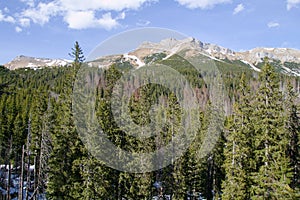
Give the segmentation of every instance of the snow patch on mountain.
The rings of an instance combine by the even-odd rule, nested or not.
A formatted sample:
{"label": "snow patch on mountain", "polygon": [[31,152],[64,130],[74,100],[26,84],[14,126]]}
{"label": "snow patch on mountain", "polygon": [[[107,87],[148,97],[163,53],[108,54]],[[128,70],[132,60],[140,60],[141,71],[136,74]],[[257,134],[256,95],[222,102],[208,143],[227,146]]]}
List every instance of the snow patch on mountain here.
{"label": "snow patch on mountain", "polygon": [[240,61],[242,62],[250,66],[250,67],[256,71],[260,72],[261,70],[260,69],[256,67],[252,64],[247,61],[243,60]]}
{"label": "snow patch on mountain", "polygon": [[64,59],[57,59],[41,58],[37,58],[26,56],[20,55],[22,56],[18,56],[14,59],[8,63],[4,65],[6,67],[11,70],[14,70],[20,68],[24,68],[39,69],[43,67],[44,67],[64,66],[70,64],[72,61]]}
{"label": "snow patch on mountain", "polygon": [[294,71],[293,71],[290,69],[284,66],[282,67],[285,71],[286,69],[286,72],[290,73],[297,76],[300,76],[300,73],[298,73]]}
{"label": "snow patch on mountain", "polygon": [[136,56],[135,55],[123,54],[123,58],[125,61],[129,61],[130,62],[134,65],[137,65],[138,68],[141,67],[145,66],[145,63],[143,62]]}
{"label": "snow patch on mountain", "polygon": [[[255,66],[263,61],[265,57],[269,58],[270,62],[274,61],[279,62],[282,72],[292,75],[300,76],[300,68],[298,68],[300,61],[300,51],[295,49],[283,48],[256,48],[246,51],[237,52],[227,48],[214,44],[201,42],[201,41],[191,37],[180,40],[172,38],[167,38],[157,43],[145,41],[138,47],[134,51],[119,55],[112,55],[101,57],[93,61],[88,62],[88,66],[94,66],[102,68],[105,68],[116,62],[128,62],[136,68],[145,66],[148,58],[156,54],[160,55],[162,54],[167,55],[159,58],[164,60],[168,59],[172,56],[184,52],[188,52],[187,56],[197,56],[196,53],[199,53],[213,60],[220,62],[226,62],[227,58],[230,61],[240,61],[251,67],[255,71],[260,72],[261,70]],[[24,56],[19,56],[10,62],[4,65],[6,67],[10,69],[15,69],[27,67],[27,68],[38,69],[42,67],[63,66],[68,65],[72,61],[61,59],[35,58]],[[297,63],[296,67],[288,68],[289,65],[285,65],[286,62]]]}

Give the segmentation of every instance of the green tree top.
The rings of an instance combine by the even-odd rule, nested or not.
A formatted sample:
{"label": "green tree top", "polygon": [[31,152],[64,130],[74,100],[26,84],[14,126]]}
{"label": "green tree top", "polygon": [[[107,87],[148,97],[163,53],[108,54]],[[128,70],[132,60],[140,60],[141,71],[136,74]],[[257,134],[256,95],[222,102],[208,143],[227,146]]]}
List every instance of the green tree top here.
{"label": "green tree top", "polygon": [[77,64],[81,63],[85,61],[85,58],[83,54],[83,51],[79,45],[78,41],[76,41],[73,48],[72,47],[72,52],[70,53],[69,54],[70,57],[74,58],[74,63]]}

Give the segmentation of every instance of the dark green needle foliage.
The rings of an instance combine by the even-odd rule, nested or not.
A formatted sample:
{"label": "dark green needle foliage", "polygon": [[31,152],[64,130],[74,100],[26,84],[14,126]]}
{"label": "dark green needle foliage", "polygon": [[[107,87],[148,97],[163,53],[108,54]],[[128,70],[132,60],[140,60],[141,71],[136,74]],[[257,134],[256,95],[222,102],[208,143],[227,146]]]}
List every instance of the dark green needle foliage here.
{"label": "dark green needle foliage", "polygon": [[[176,55],[166,59],[163,53],[144,58],[147,62],[157,64],[157,68],[162,64],[170,66],[186,78],[183,91],[189,98],[194,96],[199,107],[199,122],[193,124],[195,139],[183,154],[164,168],[151,172],[135,174],[116,170],[106,166],[104,162],[94,157],[88,150],[80,139],[74,120],[74,111],[72,107],[72,94],[75,77],[85,59],[81,48],[76,41],[70,56],[75,60],[71,66],[44,68],[38,70],[26,69],[9,70],[0,66],[0,164],[11,168],[11,178],[21,175],[21,166],[35,165],[35,171],[29,176],[26,168],[23,174],[23,181],[30,177],[35,197],[44,194],[50,199],[86,199],[107,199],[125,200],[150,199],[161,194],[171,196],[173,200],[190,199],[200,195],[206,199],[278,199],[299,199],[299,187],[300,183],[299,170],[299,139],[299,100],[295,90],[299,81],[297,77],[278,76],[271,65],[266,60],[260,73],[252,72],[242,62],[216,61],[216,66],[220,69],[223,82],[226,95],[222,101],[225,109],[217,109],[210,94],[216,88],[204,81],[203,77],[212,82],[217,79],[216,74],[206,72],[203,68],[203,74],[194,69],[192,65]],[[118,60],[107,69],[95,69],[102,72],[96,90],[96,104],[94,109],[99,125],[105,132],[109,140],[116,146],[132,153],[146,153],[155,151],[170,143],[179,134],[184,132],[184,109],[179,100],[184,94],[175,95],[181,89],[174,83],[170,89],[156,84],[143,84],[143,77],[135,76],[132,81],[124,84],[119,97],[138,85],[143,85],[131,94],[128,105],[119,104],[123,110],[128,108],[132,122],[141,127],[140,134],[146,134],[146,128],[154,119],[159,126],[148,138],[135,137],[128,133],[136,131],[134,126],[126,126],[127,133],[119,127],[111,110],[113,90],[117,82],[123,74],[135,68],[128,61],[125,65]],[[94,67],[86,69],[92,71],[82,82],[92,80]],[[138,164],[144,167],[154,164],[150,161],[144,161]],[[7,190],[4,179],[0,176],[0,187]],[[153,186],[158,181],[162,184],[161,191]],[[92,141],[97,137],[97,132],[86,138]],[[129,167],[133,167],[138,163],[130,162],[123,163]],[[162,74],[172,80],[177,80],[175,76],[168,74]],[[22,147],[29,150],[24,153],[25,159],[22,160]],[[187,92],[187,81],[194,93]],[[98,148],[102,151],[111,153],[109,149]],[[174,149],[180,147],[181,143],[174,144]],[[85,110],[78,110],[79,114],[85,114]],[[122,155],[113,155],[122,160]],[[220,110],[225,110],[225,117]],[[183,133],[182,140],[186,139]]]}

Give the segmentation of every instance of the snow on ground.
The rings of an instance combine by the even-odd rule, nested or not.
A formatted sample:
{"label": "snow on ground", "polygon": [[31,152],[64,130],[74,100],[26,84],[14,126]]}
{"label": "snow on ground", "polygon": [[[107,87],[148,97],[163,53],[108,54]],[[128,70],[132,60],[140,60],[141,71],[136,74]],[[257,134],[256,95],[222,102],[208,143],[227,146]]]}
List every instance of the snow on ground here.
{"label": "snow on ground", "polygon": [[67,63],[66,61],[58,60],[55,59],[51,61],[46,63],[47,66],[64,65],[68,64]]}
{"label": "snow on ground", "polygon": [[225,63],[224,62],[224,61],[209,55],[204,53],[201,53],[201,54],[210,58],[217,61]]}
{"label": "snow on ground", "polygon": [[29,64],[25,67],[32,68],[37,68],[37,64],[36,66],[35,64],[30,62],[31,63],[27,63]]}
{"label": "snow on ground", "polygon": [[145,64],[144,62],[143,62],[137,57],[133,55],[124,54],[123,56],[125,59],[126,60],[130,60],[130,59],[135,61],[138,66],[138,68],[146,65]]}
{"label": "snow on ground", "polygon": [[169,58],[175,54],[175,52],[171,52],[171,53],[167,55],[167,56],[162,59],[163,60],[165,60]]}
{"label": "snow on ground", "polygon": [[260,72],[261,70],[260,69],[256,67],[252,64],[244,60],[241,60],[242,62],[248,65],[253,69],[256,71]]}
{"label": "snow on ground", "polygon": [[297,76],[300,76],[300,74],[296,72],[295,72],[288,68],[284,66],[283,65],[283,69],[290,73],[291,73]]}

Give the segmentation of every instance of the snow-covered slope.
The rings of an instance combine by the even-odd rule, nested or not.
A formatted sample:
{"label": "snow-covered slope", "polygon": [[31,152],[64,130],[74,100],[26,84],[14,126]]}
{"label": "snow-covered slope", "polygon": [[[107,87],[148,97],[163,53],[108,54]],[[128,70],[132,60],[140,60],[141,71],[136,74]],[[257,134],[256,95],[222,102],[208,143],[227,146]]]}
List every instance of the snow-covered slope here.
{"label": "snow-covered slope", "polygon": [[[117,61],[127,65],[128,64],[136,68],[143,67],[147,63],[161,59],[164,60],[168,59],[175,54],[188,50],[189,55],[194,55],[194,52],[207,56],[209,58],[219,62],[226,62],[226,60],[233,61],[240,61],[250,68],[256,71],[260,71],[259,65],[265,57],[269,58],[270,62],[276,62],[277,69],[283,73],[296,76],[300,76],[300,51],[295,49],[281,48],[256,48],[248,51],[238,52],[232,50],[215,44],[205,43],[191,37],[179,40],[172,38],[167,38],[157,43],[145,41],[132,52],[124,52],[124,54],[101,57],[96,60],[88,62],[89,66],[108,67],[113,63]],[[27,67],[35,69],[46,66],[63,66],[69,64],[70,61],[62,59],[54,59],[36,58],[23,56],[19,56],[4,66],[10,69],[14,69]]]}
{"label": "snow-covered slope", "polygon": [[279,60],[284,63],[285,62],[291,62],[300,63],[300,51],[295,49],[281,48],[256,48],[251,50],[243,52],[238,52],[236,56],[238,57],[235,59],[242,59],[246,60],[251,63],[257,63],[262,62],[265,57],[267,57],[272,60]]}
{"label": "snow-covered slope", "polygon": [[64,66],[70,63],[71,61],[63,59],[57,59],[41,58],[37,58],[25,56],[21,55],[22,56],[18,56],[7,64],[4,64],[4,66],[11,70],[14,70],[20,68],[30,68],[37,69],[43,67],[63,66]]}
{"label": "snow-covered slope", "polygon": [[145,65],[145,63],[138,58],[138,57],[134,55],[125,54],[124,53],[123,58],[125,61],[129,61],[131,64],[136,65],[138,66],[136,67],[141,67]]}
{"label": "snow-covered slope", "polygon": [[[164,53],[167,55],[164,60],[181,51],[187,49],[191,50],[194,49],[212,59],[217,61],[221,61],[227,59],[231,61],[240,61],[247,65],[252,69],[256,71],[261,71],[258,67],[259,63],[261,63],[265,57],[268,57],[271,62],[275,61],[280,63],[280,71],[287,74],[299,76],[300,68],[300,51],[295,49],[281,48],[257,48],[250,50],[242,52],[236,52],[228,48],[216,45],[217,44],[204,43],[194,38],[188,38],[181,40],[177,40],[173,38],[163,39],[160,43],[145,42],[138,47],[135,51],[131,52],[131,55],[134,55],[140,59],[142,59],[152,54],[157,53]],[[289,68],[286,64],[287,63],[294,63],[296,67]]]}

